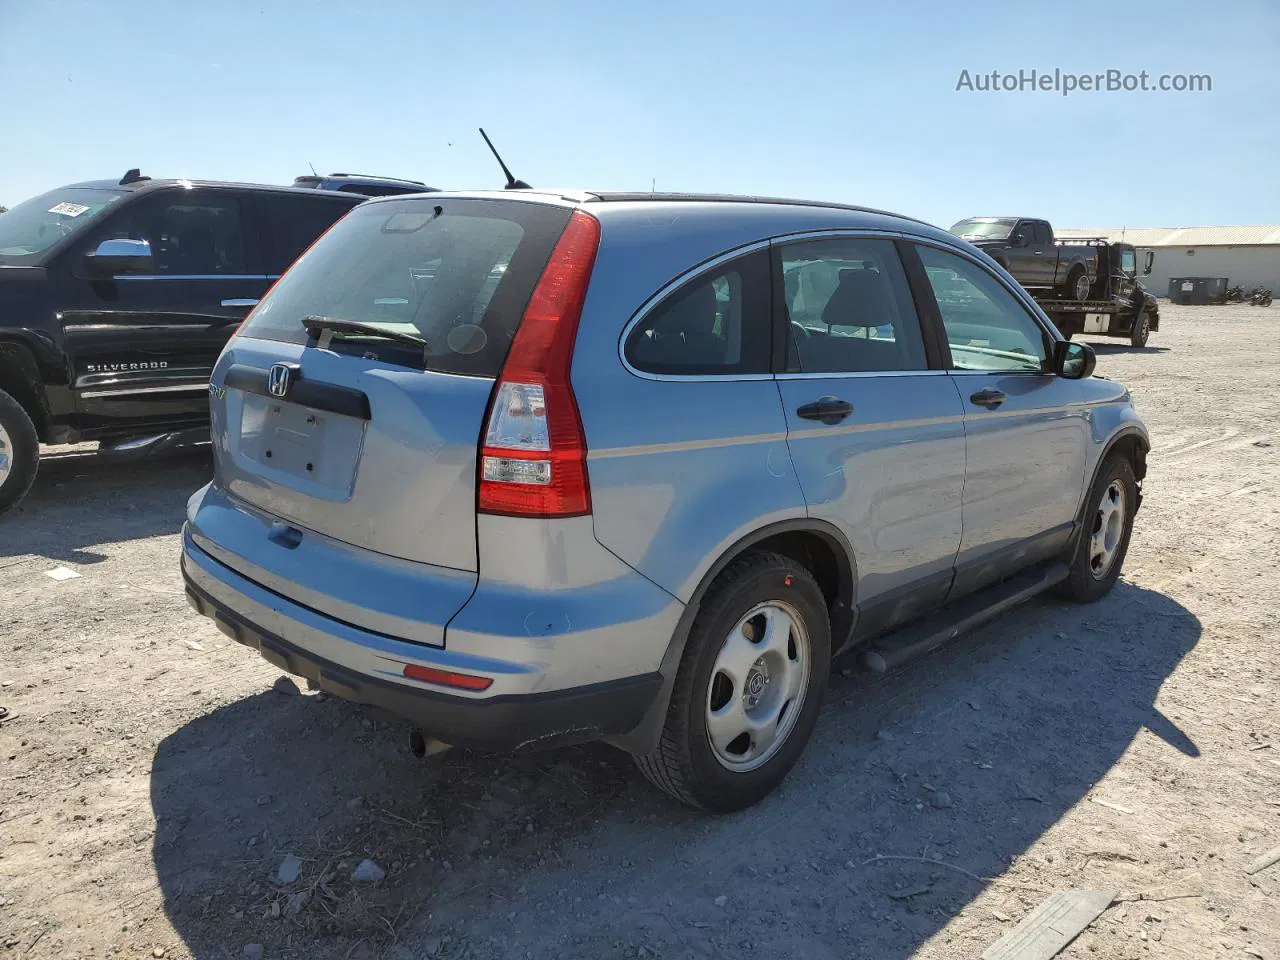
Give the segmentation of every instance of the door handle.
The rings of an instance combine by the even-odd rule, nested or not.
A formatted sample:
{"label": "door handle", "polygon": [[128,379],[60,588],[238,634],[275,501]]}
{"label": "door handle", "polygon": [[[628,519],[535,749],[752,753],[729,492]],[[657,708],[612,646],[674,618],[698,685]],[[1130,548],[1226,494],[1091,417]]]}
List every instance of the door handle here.
{"label": "door handle", "polygon": [[998,390],[988,388],[974,393],[970,396],[970,401],[976,405],[984,407],[989,410],[994,410],[1004,402],[1007,398],[1006,394]]}
{"label": "door handle", "polygon": [[802,405],[796,411],[797,416],[805,419],[816,420],[826,424],[837,424],[852,414],[854,409],[852,404],[832,396],[825,396],[813,402]]}
{"label": "door handle", "polygon": [[259,298],[231,298],[221,300],[221,306],[226,307],[251,307],[256,306],[259,302]]}

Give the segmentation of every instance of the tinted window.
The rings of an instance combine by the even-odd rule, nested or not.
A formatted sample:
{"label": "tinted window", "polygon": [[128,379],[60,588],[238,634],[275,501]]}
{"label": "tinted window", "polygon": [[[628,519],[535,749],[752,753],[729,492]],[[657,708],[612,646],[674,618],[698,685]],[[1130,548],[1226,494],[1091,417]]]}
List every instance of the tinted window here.
{"label": "tinted window", "polygon": [[536,282],[569,218],[569,208],[518,201],[408,198],[358,205],[321,238],[281,278],[246,321],[244,335],[301,344],[311,340],[301,321],[311,314],[360,322],[425,338],[426,350],[353,334],[334,340],[329,348],[449,373],[497,376]]}
{"label": "tinted window", "polygon": [[1041,222],[1037,222],[1034,226],[1034,242],[1039,245],[1042,244],[1050,244],[1052,241],[1052,234],[1048,224]]}
{"label": "tinted window", "polygon": [[1020,245],[1028,245],[1032,243],[1034,239],[1034,231],[1032,225],[1027,222],[1021,222],[1013,231],[1010,237],[1011,244]]}
{"label": "tinted window", "polygon": [[944,326],[954,368],[964,370],[1044,371],[1048,352],[1046,335],[1038,323],[1004,286],[983,268],[964,258],[931,247],[919,246],[918,251],[934,293]]}
{"label": "tinted window", "polygon": [[240,275],[254,272],[247,268],[240,204],[236,198],[193,194],[184,191],[153,195],[126,207],[93,236],[91,247],[105,239],[128,238],[148,241],[151,247],[156,275],[191,276]]}
{"label": "tinted window", "polygon": [[261,200],[266,211],[272,243],[266,269],[269,274],[280,275],[327,229],[350,210],[353,205],[318,191],[315,196],[262,195]]}
{"label": "tinted window", "polygon": [[723,375],[768,373],[770,368],[770,292],[768,251],[757,251],[722,265],[688,282],[658,305],[634,328],[626,344],[627,359],[637,369],[651,373],[681,375]]}
{"label": "tinted window", "polygon": [[890,240],[835,239],[800,242],[784,246],[782,256],[784,298],[789,322],[787,371],[831,373],[918,370],[927,368],[921,332],[907,281],[894,244]]}

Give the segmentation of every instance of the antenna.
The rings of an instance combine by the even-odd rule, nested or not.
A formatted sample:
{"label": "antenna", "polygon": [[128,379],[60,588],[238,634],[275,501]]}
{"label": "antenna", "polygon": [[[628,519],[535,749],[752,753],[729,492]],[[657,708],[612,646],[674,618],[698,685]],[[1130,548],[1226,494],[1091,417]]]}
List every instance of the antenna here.
{"label": "antenna", "polygon": [[311,170],[313,175],[318,176],[318,174],[314,166],[315,165],[308,160],[308,165]]}
{"label": "antenna", "polygon": [[478,128],[481,135],[500,166],[507,180],[505,189],[531,189],[530,185],[522,180],[516,180],[485,132],[483,128]]}

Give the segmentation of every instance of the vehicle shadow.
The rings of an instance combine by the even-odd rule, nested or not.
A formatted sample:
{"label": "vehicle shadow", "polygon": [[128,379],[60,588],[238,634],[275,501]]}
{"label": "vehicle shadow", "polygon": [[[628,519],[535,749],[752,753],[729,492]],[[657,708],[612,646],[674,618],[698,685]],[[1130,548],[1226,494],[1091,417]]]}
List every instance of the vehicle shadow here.
{"label": "vehicle shadow", "polygon": [[73,564],[94,564],[106,558],[92,548],[100,544],[144,538],[178,531],[185,517],[185,503],[192,493],[212,476],[210,447],[185,447],[141,460],[115,461],[100,457],[93,450],[57,451],[42,454],[38,475],[27,497],[13,510],[0,517],[0,557],[33,554]]}
{"label": "vehicle shadow", "polygon": [[[1145,728],[1172,754],[1199,757],[1195,743],[1154,705],[1159,689],[1200,637],[1199,620],[1169,597],[1122,582],[1105,600],[1090,606],[1036,600],[924,659],[881,676],[836,673],[815,738],[793,774],[771,798],[741,814],[717,818],[676,807],[640,778],[627,758],[601,744],[512,758],[449,752],[415,762],[404,745],[407,728],[331,698],[267,690],[187,723],[161,743],[154,758],[150,793],[156,822],[153,856],[169,919],[196,959],[239,956],[244,943],[264,943],[267,957],[556,957],[695,956],[911,957],[999,875],[1092,790]],[[354,884],[351,872],[366,857],[388,872],[380,885]],[[301,860],[298,879],[277,886],[276,872],[290,853]]]}
{"label": "vehicle shadow", "polygon": [[1124,354],[1159,354],[1173,351],[1171,347],[1150,345],[1138,347],[1131,344],[1108,341],[1088,340],[1089,344],[1098,355]]}

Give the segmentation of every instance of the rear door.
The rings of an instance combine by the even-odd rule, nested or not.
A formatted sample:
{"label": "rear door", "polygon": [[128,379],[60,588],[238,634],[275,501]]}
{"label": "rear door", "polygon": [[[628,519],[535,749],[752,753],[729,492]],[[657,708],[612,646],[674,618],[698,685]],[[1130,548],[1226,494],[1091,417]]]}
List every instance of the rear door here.
{"label": "rear door", "polygon": [[858,576],[858,634],[869,635],[941,603],[949,589],[955,556],[961,541],[962,495],[965,477],[964,411],[951,379],[931,361],[895,241],[861,235],[781,242],[774,249],[788,331],[786,368],[777,378],[786,418],[788,444],[810,515],[830,521],[845,533],[854,549]]}
{"label": "rear door", "polygon": [[955,594],[971,591],[1060,551],[1070,536],[1082,490],[1090,432],[1088,407],[1080,403],[1077,386],[1048,371],[1052,338],[1021,301],[986,267],[958,253],[923,244],[916,247],[936,302],[927,308],[938,313],[940,333],[949,352],[950,376],[963,401],[967,459],[963,504],[963,532],[956,570]]}
{"label": "rear door", "polygon": [[[148,428],[202,421],[208,417],[207,385],[214,362],[230,334],[264,293],[268,282],[251,216],[243,198],[234,191],[177,188],[148,194],[122,208],[86,237],[58,267],[57,288],[81,426],[86,430],[119,431],[143,424]],[[153,264],[144,271],[108,277],[93,276],[86,268],[83,255],[111,237],[145,240],[150,244]]]}
{"label": "rear door", "polygon": [[[477,570],[476,521],[477,448],[494,382],[535,285],[569,217],[570,207],[514,200],[407,198],[361,204],[328,233],[275,285],[222,356],[214,376],[213,430],[219,485],[274,520],[388,557],[468,571]],[[370,335],[314,336],[302,324],[308,315],[351,321],[426,339],[425,347]]]}
{"label": "rear door", "polygon": [[363,199],[335,192],[314,190],[306,191],[299,190],[294,192],[263,193],[260,198],[259,204],[266,270],[272,278],[282,275],[310,246],[319,237]]}

